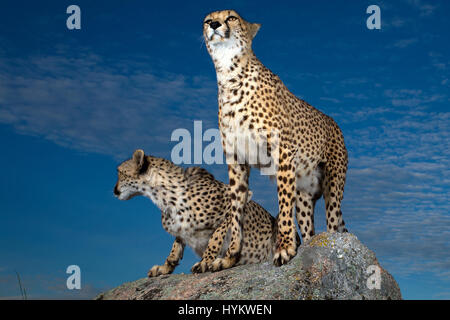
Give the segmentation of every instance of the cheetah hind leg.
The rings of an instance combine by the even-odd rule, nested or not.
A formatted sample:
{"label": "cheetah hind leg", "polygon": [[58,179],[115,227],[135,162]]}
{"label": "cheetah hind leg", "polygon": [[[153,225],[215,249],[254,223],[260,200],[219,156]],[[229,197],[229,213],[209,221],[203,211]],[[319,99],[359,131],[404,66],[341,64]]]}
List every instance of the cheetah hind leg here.
{"label": "cheetah hind leg", "polygon": [[203,273],[208,271],[212,269],[212,265],[222,248],[223,244],[228,228],[229,224],[229,220],[224,220],[220,226],[216,229],[209,240],[208,245],[204,252],[200,261],[193,265],[191,269],[191,273]]}
{"label": "cheetah hind leg", "polygon": [[273,258],[273,262],[277,267],[287,263],[296,255],[298,246],[297,239],[298,235],[296,231],[294,216],[294,193],[296,188],[295,185],[295,175],[292,169],[286,165],[285,166],[281,165],[280,168],[285,168],[277,171],[277,184],[279,208],[279,214],[277,220],[277,241],[275,253]]}
{"label": "cheetah hind leg", "polygon": [[342,216],[341,206],[341,202],[343,198],[344,187],[345,179],[345,174],[339,173],[335,173],[339,171],[336,169],[327,171],[324,183],[324,191],[323,196],[324,196],[326,212],[327,222],[327,232],[348,232],[347,228],[345,227],[345,223]]}
{"label": "cheetah hind leg", "polygon": [[314,209],[316,200],[314,200],[311,194],[298,190],[297,189],[296,196],[296,212],[297,222],[300,229],[303,243],[311,238],[315,234],[314,221]]}

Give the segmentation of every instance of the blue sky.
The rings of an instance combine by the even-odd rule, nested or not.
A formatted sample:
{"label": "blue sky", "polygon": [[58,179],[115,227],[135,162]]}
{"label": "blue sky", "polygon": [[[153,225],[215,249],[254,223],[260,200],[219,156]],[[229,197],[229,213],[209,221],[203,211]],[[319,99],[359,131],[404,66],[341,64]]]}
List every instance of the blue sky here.
{"label": "blue sky", "polygon": [[[247,20],[263,24],[252,46],[262,62],[280,77],[292,92],[333,117],[343,130],[350,158],[343,208],[344,217],[350,231],[375,252],[380,262],[399,282],[405,299],[450,299],[449,130],[450,47],[448,39],[450,3],[446,1],[405,0],[389,1],[229,1],[225,7],[205,1],[186,2],[116,1],[16,1],[2,1],[0,15],[0,166],[3,170],[0,188],[0,298],[20,297],[15,271],[19,273],[30,298],[90,298],[100,291],[143,277],[151,266],[162,263],[170,249],[172,237],[163,231],[158,210],[147,198],[120,201],[113,197],[112,190],[116,180],[116,166],[138,147],[155,156],[169,158],[175,143],[169,140],[174,129],[185,128],[193,132],[193,120],[203,120],[203,130],[217,127],[217,92],[214,69],[202,40],[202,19],[212,10],[234,8]],[[252,170],[251,185],[255,199],[273,214],[277,213],[276,186]],[[72,264],[80,265],[82,275],[82,291],[66,290],[66,267]],[[381,7],[381,30],[367,30],[365,9],[373,3]],[[68,30],[66,8],[73,3],[81,7],[81,30]],[[176,272],[188,272],[197,259],[189,248]],[[203,165],[222,181],[227,181],[226,166]],[[317,232],[325,229],[323,203],[316,210]]]}

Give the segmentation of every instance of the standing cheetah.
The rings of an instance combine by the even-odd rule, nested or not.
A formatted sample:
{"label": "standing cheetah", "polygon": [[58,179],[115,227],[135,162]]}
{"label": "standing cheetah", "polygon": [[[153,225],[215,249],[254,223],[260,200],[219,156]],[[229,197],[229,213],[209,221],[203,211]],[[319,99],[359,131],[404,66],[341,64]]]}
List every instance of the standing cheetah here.
{"label": "standing cheetah", "polygon": [[[213,261],[218,257],[223,257],[230,238],[228,231],[230,216],[225,214],[230,210],[231,202],[229,186],[217,180],[204,169],[198,167],[184,168],[178,166],[167,160],[145,155],[143,150],[135,150],[132,159],[123,162],[118,168],[118,180],[114,189],[114,194],[121,200],[127,200],[137,195],[143,195],[151,199],[160,209],[162,213],[162,225],[166,231],[176,237],[170,253],[163,266],[155,265],[148,272],[149,277],[172,273],[183,255],[184,248],[186,244],[203,259],[192,267],[192,272],[205,272],[210,268]],[[276,244],[276,220],[263,208],[255,202],[249,200],[244,207],[243,229],[244,233],[241,255],[237,265],[266,261],[272,259]]]}
{"label": "standing cheetah", "polygon": [[[286,264],[296,253],[296,229],[293,209],[296,208],[296,216],[303,241],[308,240],[314,233],[313,213],[316,200],[324,195],[328,231],[346,232],[341,210],[348,159],[342,132],[334,120],[292,94],[285,86],[280,79],[260,62],[252,51],[252,42],[261,25],[247,22],[234,9],[209,13],[206,17],[203,26],[203,33],[207,49],[213,61],[216,71],[218,87],[219,124],[224,152],[227,160],[232,203],[232,218],[230,226],[232,237],[225,257],[214,262],[215,269],[228,268],[235,264],[242,247],[242,222],[245,217],[244,208],[248,195],[248,183],[250,168],[248,159],[252,152],[247,149],[241,151],[236,144],[236,132],[247,131],[253,140],[258,132],[278,132],[278,154],[270,153],[271,157],[276,159],[276,175],[279,209],[277,248],[273,259],[276,265]],[[237,161],[236,153],[240,156],[244,155],[244,161]],[[273,143],[267,137],[268,151]]]}

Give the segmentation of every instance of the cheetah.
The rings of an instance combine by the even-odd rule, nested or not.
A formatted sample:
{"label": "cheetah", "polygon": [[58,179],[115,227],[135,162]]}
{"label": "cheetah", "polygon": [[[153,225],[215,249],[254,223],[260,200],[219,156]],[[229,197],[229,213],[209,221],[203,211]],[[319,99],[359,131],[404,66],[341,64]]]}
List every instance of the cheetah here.
{"label": "cheetah", "polygon": [[[133,154],[132,158],[120,164],[118,168],[118,180],[114,188],[114,195],[121,200],[128,200],[138,195],[142,195],[151,199],[160,208],[163,228],[170,234],[176,237],[169,255],[163,265],[155,265],[148,271],[148,278],[172,273],[182,258],[185,245],[189,245],[202,260],[195,264],[191,270],[194,274],[207,271],[215,259],[224,255],[230,236],[228,232],[228,227],[231,216],[225,214],[230,210],[231,203],[229,186],[217,180],[205,169],[198,167],[190,167],[185,169],[168,160],[147,155],[139,148]],[[235,264],[240,265],[271,260],[276,246],[276,219],[261,206],[249,198],[244,207],[245,216],[243,222],[243,242],[240,259]]]}
{"label": "cheetah", "polygon": [[[273,259],[274,264],[279,266],[288,262],[295,256],[297,247],[295,217],[301,232],[302,242],[310,239],[314,234],[314,209],[316,201],[323,196],[325,200],[327,231],[334,232],[346,232],[341,210],[348,159],[347,153],[342,132],[333,119],[291,93],[279,78],[261,63],[252,51],[252,42],[261,25],[245,21],[235,10],[224,10],[210,13],[205,18],[203,24],[203,35],[207,49],[213,61],[216,72],[218,88],[219,127],[228,170],[231,199],[231,239],[225,257],[216,259],[214,263],[215,269],[229,268],[235,264],[242,248],[242,223],[245,218],[244,207],[248,197],[248,183],[251,166],[260,167],[259,163],[250,163],[251,149],[236,145],[236,136],[238,132],[249,132],[249,138],[267,144],[268,155],[277,163],[272,177],[276,180],[279,210],[277,246]],[[275,142],[268,137],[270,132],[277,132],[277,152],[270,151]],[[266,141],[262,140],[260,132],[266,133]],[[238,162],[238,155],[244,160]]]}

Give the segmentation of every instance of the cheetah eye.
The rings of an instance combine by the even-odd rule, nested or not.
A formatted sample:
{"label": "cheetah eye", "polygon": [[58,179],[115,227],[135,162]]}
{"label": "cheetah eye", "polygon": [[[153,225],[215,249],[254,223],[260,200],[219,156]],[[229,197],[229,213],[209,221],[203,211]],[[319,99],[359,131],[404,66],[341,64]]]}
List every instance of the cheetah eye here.
{"label": "cheetah eye", "polygon": [[238,20],[238,18],[234,16],[229,16],[228,18],[227,16],[226,22]]}
{"label": "cheetah eye", "polygon": [[209,24],[213,21],[211,19],[209,19],[203,22],[206,24]]}

